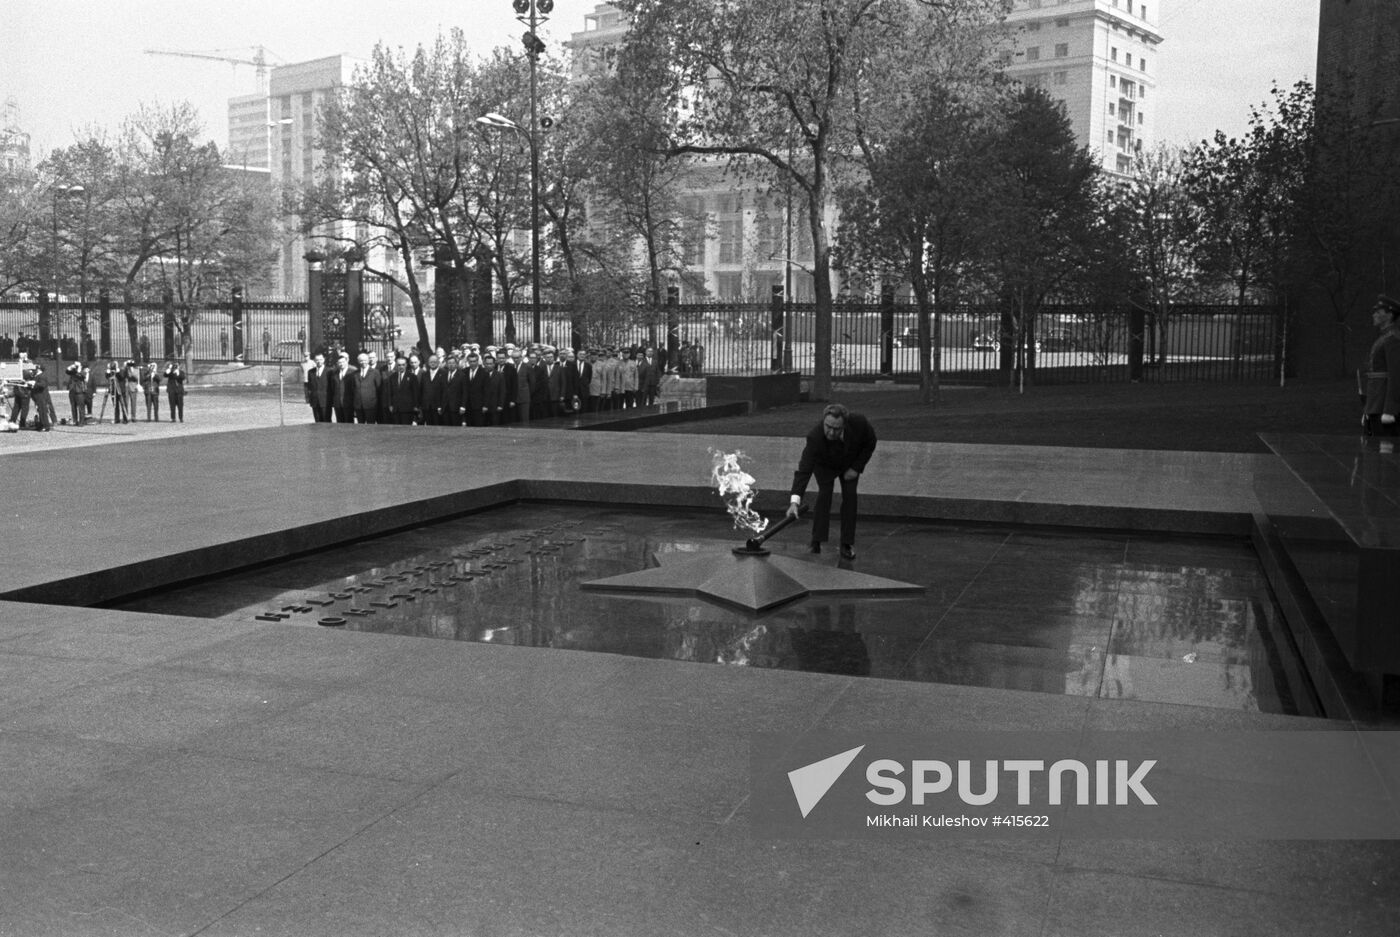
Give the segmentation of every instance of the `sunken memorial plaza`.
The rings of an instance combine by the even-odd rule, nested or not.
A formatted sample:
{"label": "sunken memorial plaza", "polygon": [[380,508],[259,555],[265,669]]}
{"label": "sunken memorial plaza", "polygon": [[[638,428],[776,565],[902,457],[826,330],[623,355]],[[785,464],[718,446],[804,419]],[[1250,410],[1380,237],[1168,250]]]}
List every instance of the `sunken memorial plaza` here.
{"label": "sunken memorial plaza", "polygon": [[[806,518],[760,544],[767,556],[749,557],[711,482],[711,450],[744,453],[759,490],[754,509],[776,521],[802,439],[584,431],[577,429],[299,425],[4,455],[10,487],[0,623],[1,783],[0,934],[174,934],[1389,934],[1400,919],[1400,850],[1394,838],[1396,775],[1370,677],[1344,660],[1389,652],[1296,611],[1314,557],[1335,588],[1354,559],[1393,515],[1395,458],[1347,439],[1276,438],[1268,455],[882,442],[863,482],[859,561],[806,555]],[[1353,816],[1305,834],[1186,831],[1085,837],[1055,826],[1025,837],[782,835],[760,824],[754,761],[828,743],[944,733],[1060,739],[1126,732],[1152,738],[1323,738],[1338,748],[1302,782],[1268,758],[1239,757],[1228,778],[1259,803],[1308,782],[1336,792]],[[90,484],[91,452],[115,484]]]}

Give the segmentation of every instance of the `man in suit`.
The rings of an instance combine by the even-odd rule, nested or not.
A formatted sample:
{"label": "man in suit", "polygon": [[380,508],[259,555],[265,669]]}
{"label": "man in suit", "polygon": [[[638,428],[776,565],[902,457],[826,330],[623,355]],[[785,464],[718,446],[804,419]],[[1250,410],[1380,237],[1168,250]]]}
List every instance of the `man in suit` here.
{"label": "man in suit", "polygon": [[323,354],[318,353],[314,356],[305,376],[305,398],[312,411],[315,422],[329,422],[331,418],[332,400],[329,371]]}
{"label": "man in suit", "polygon": [[457,353],[448,355],[444,377],[443,400],[443,425],[461,427],[466,420],[467,395],[466,372],[460,367],[461,361]]}
{"label": "man in suit", "polygon": [[[510,355],[513,345],[508,345],[504,348],[498,350],[494,357],[494,369],[505,397],[496,425],[502,425],[515,421],[517,417],[517,396],[519,392],[519,370]],[[486,364],[486,357],[482,360]]]}
{"label": "man in suit", "polygon": [[369,354],[361,353],[357,357],[358,370],[354,374],[355,389],[353,396],[353,414],[356,423],[377,423],[381,385],[381,376],[379,371],[371,365]]}
{"label": "man in suit", "polygon": [[420,409],[426,425],[435,426],[444,424],[445,393],[447,376],[445,371],[441,366],[441,360],[437,354],[433,354],[428,357],[427,367],[419,376]]}
{"label": "man in suit", "polygon": [[354,382],[355,372],[350,368],[347,354],[342,351],[335,354],[336,366],[331,373],[331,408],[336,422],[343,424],[353,422],[354,402]]}
{"label": "man in suit", "polygon": [[564,390],[565,412],[571,413],[581,411],[588,394],[588,388],[592,378],[591,366],[587,363],[582,349],[577,352],[571,349],[566,349],[564,362],[565,382]]}
{"label": "man in suit", "polygon": [[514,374],[508,389],[503,373],[497,368],[495,356],[487,353],[482,359],[483,370],[486,376],[484,388],[485,415],[484,426],[501,426],[507,422],[507,410],[514,393]]}
{"label": "man in suit", "polygon": [[788,516],[797,518],[801,499],[813,474],[818,482],[818,496],[815,507],[809,553],[820,553],[822,545],[828,538],[834,484],[839,478],[842,491],[840,549],[841,559],[855,560],[854,546],[857,514],[858,482],[876,448],[876,435],[872,425],[864,416],[850,412],[841,404],[830,404],[824,409],[821,422],[808,433],[791,488]]}
{"label": "man in suit", "polygon": [[468,357],[466,381],[466,417],[469,426],[482,426],[489,425],[488,419],[490,407],[488,400],[489,382],[488,373],[483,366],[480,355],[474,350]]}
{"label": "man in suit", "polygon": [[419,394],[417,377],[408,371],[408,358],[402,355],[395,357],[394,369],[390,374],[385,394],[390,422],[399,425],[412,425],[419,405]]}

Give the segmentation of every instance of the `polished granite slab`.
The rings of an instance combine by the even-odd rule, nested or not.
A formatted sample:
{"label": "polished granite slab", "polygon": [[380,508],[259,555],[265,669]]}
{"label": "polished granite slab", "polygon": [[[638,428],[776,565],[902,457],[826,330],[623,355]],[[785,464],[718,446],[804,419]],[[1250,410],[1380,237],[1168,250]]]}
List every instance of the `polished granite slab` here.
{"label": "polished granite slab", "polygon": [[868,521],[861,525],[859,563],[805,555],[805,530],[788,530],[766,543],[778,557],[820,571],[850,569],[923,587],[922,594],[903,597],[811,596],[761,614],[689,596],[591,592],[593,580],[729,553],[741,538],[724,515],[520,503],[157,592],[112,606],[133,611],[214,618],[242,625],[271,618],[287,624],[522,646],[594,651],[650,658],[1164,702],[1274,713],[1318,715],[1307,684],[1288,677],[1296,669],[1267,583],[1248,541],[1125,534],[1088,534],[939,523]]}
{"label": "polished granite slab", "polygon": [[[1150,934],[1390,935],[1400,930],[1400,850],[1394,842],[937,843],[791,843],[755,838],[745,821],[750,732],[1349,728],[1345,723],[1202,705],[733,666],[465,641],[437,641],[309,626],[0,601],[0,935],[117,935],[802,934]],[[752,451],[764,489],[780,498],[798,441],[498,430],[440,438],[429,428],[368,427],[350,436],[311,426],[8,456],[7,535],[22,545],[0,569],[3,592],[122,593],[395,529],[525,496],[709,506],[707,445]],[[1282,470],[1270,457],[1103,455],[1125,467],[1118,486],[1071,450],[883,444],[861,493],[890,514],[920,498],[942,513],[1072,517],[1109,535],[1084,545],[1091,560],[1172,567],[1160,591],[1146,574],[1117,572],[1117,596],[1137,617],[1110,649],[1135,688],[1164,676],[1141,662],[1188,654],[1238,667],[1255,652],[1231,645],[1234,559],[1155,539],[1148,529],[1115,543],[1125,517],[1245,537],[1240,520],[1259,504],[1250,486]],[[1036,690],[1049,685],[1035,656],[1115,638],[1107,599],[1055,598],[1033,621],[1003,614],[1018,600],[1025,558],[1057,541],[1026,530],[1027,544],[962,542],[940,565],[967,575],[998,553],[1018,561],[957,616],[939,620],[953,649],[1001,622],[1001,671],[926,641],[920,669],[1017,674],[1006,683]],[[1201,634],[1168,604],[1171,582],[1208,566],[1223,570]],[[1357,757],[1333,767],[1350,779],[1375,776],[1359,731]],[[936,598],[953,611],[961,593]],[[395,561],[424,549],[409,542]]]}
{"label": "polished granite slab", "polygon": [[[316,424],[73,450],[12,454],[5,463],[20,484],[6,509],[6,534],[26,546],[0,568],[0,597],[84,604],[375,534],[524,497],[710,509],[719,505],[710,482],[711,450],[744,451],[759,485],[758,509],[780,511],[802,439],[656,434],[582,433],[565,430],[474,429]],[[1152,531],[1247,535],[1259,506],[1255,485],[1267,485],[1298,514],[1324,510],[1277,461],[1269,456],[908,443],[882,442],[861,485],[863,514]]]}
{"label": "polished granite slab", "polygon": [[1399,681],[1400,667],[1400,455],[1391,439],[1267,434],[1261,437],[1288,470],[1319,499],[1327,514],[1296,513],[1292,505],[1275,503],[1268,488],[1259,494],[1270,528],[1347,664],[1356,671],[1369,675],[1375,685],[1372,694],[1382,700],[1400,689],[1400,682],[1387,691],[1386,681]]}

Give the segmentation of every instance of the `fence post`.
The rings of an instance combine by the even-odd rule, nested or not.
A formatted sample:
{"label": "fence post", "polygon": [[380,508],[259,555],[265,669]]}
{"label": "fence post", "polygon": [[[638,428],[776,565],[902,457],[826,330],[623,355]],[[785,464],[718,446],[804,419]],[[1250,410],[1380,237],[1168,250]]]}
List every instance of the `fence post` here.
{"label": "fence post", "polygon": [[774,283],[771,287],[770,310],[770,326],[772,337],[772,343],[773,355],[771,363],[771,370],[775,372],[782,370],[784,355],[785,339],[784,326],[785,294],[784,285]]}
{"label": "fence post", "polygon": [[169,359],[177,358],[175,334],[174,298],[172,290],[168,288],[162,291],[162,316],[164,351],[164,358]]}
{"label": "fence post", "polygon": [[244,292],[242,286],[233,286],[231,293],[232,345],[232,360],[241,362],[245,360]]}
{"label": "fence post", "polygon": [[1144,334],[1146,317],[1144,311],[1136,304],[1131,304],[1129,312],[1129,378],[1131,382],[1139,382],[1143,379],[1144,369],[1143,365],[1145,345]]}
{"label": "fence post", "polygon": [[894,312],[895,291],[892,284],[883,284],[881,288],[880,301],[880,375],[885,376],[893,376]]}
{"label": "fence post", "polygon": [[667,331],[666,354],[667,368],[679,372],[680,337],[679,286],[672,285],[667,287],[666,305],[667,309]]}
{"label": "fence post", "polygon": [[109,360],[112,356],[111,321],[111,299],[109,289],[101,288],[98,293],[99,323],[99,351],[102,358]]}

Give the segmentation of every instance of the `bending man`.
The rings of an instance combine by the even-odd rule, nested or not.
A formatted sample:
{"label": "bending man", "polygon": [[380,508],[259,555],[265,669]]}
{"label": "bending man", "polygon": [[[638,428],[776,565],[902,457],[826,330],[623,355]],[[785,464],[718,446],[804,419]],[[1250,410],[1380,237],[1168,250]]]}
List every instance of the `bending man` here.
{"label": "bending man", "polygon": [[831,404],[824,409],[821,423],[808,432],[791,490],[788,516],[797,516],[800,502],[811,477],[815,474],[818,485],[818,496],[814,512],[810,552],[821,553],[821,546],[828,538],[832,497],[835,482],[839,477],[842,492],[840,550],[842,559],[853,560],[858,500],[857,488],[860,476],[874,452],[877,440],[873,426],[864,416],[850,412],[841,404]]}

